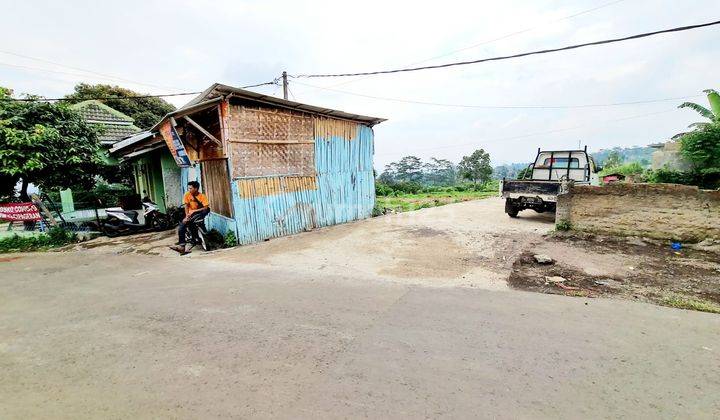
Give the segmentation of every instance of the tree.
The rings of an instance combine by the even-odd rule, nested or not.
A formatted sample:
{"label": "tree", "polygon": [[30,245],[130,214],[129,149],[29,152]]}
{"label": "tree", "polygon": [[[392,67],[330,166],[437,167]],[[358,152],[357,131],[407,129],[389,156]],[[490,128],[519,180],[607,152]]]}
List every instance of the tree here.
{"label": "tree", "polygon": [[604,168],[609,168],[618,167],[622,165],[624,161],[624,157],[622,155],[619,151],[613,150],[608,155],[603,164]]}
{"label": "tree", "polygon": [[75,103],[94,98],[119,98],[117,99],[97,99],[114,109],[123,113],[134,119],[137,126],[143,129],[148,129],[161,119],[164,115],[175,110],[174,106],[160,98],[139,98],[128,100],[123,98],[142,96],[142,94],[118,86],[99,84],[94,85],[81,83],[74,87],[75,92],[66,96],[70,103]]}
{"label": "tree", "polygon": [[701,105],[691,102],[685,102],[678,106],[678,108],[688,108],[692,109],[705,118],[709,120],[709,122],[697,122],[690,125],[689,128],[707,126],[708,124],[720,122],[720,94],[716,91],[712,89],[708,89],[703,91],[703,92],[707,94],[707,98],[710,105],[710,110]]}
{"label": "tree", "polygon": [[462,178],[470,180],[477,184],[478,182],[485,183],[490,180],[493,170],[490,164],[490,155],[482,149],[478,149],[469,156],[464,156],[458,166],[459,174]]}
{"label": "tree", "polygon": [[398,162],[394,164],[395,176],[397,181],[421,183],[423,179],[422,161],[417,156],[405,156]]}
{"label": "tree", "polygon": [[525,179],[526,177],[530,177],[532,174],[532,169],[528,166],[518,171],[517,174],[516,178],[519,179]]}
{"label": "tree", "polygon": [[423,178],[424,182],[434,185],[440,185],[447,186],[455,184],[457,173],[455,165],[450,160],[431,158],[431,161],[423,165]]}
{"label": "tree", "polygon": [[680,146],[681,154],[692,163],[695,169],[700,171],[712,168],[720,168],[720,122],[713,123],[701,126],[695,130],[684,135],[680,140]]}
{"label": "tree", "polygon": [[[0,177],[5,185],[10,184],[14,187],[21,179],[22,185],[19,198],[28,200],[27,189],[30,183],[45,189],[75,187],[90,188],[93,183],[93,178],[102,162],[100,157],[98,136],[94,128],[86,123],[82,117],[63,103],[51,103],[36,101],[17,101],[10,97],[5,90],[0,90]],[[28,97],[25,99],[41,99],[34,97]]]}

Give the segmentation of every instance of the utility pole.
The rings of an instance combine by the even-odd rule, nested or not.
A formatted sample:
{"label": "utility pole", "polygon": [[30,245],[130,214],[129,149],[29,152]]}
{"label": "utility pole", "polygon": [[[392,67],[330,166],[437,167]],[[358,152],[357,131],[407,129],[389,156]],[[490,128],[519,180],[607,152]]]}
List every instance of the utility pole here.
{"label": "utility pole", "polygon": [[287,72],[285,71],[282,72],[283,88],[283,95],[285,100],[289,99],[288,98],[288,87]]}

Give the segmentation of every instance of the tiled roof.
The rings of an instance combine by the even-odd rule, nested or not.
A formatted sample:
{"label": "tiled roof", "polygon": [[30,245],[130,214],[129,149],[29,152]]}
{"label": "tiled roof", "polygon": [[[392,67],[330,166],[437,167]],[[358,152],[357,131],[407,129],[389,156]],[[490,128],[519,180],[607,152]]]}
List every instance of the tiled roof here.
{"label": "tiled roof", "polygon": [[112,144],[142,130],[135,126],[132,118],[96,100],[88,100],[72,105],[72,108],[80,113],[87,122],[92,125],[101,127],[100,141],[104,144]]}
{"label": "tiled roof", "polygon": [[121,125],[103,124],[104,128],[103,132],[100,135],[100,141],[103,143],[114,143],[141,131],[141,129],[131,124],[129,125]]}

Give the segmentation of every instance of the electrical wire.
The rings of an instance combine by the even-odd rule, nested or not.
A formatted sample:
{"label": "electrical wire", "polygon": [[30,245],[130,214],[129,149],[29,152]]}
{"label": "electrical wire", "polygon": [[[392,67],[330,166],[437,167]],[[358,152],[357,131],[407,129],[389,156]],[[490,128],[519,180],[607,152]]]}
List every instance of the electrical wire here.
{"label": "electrical wire", "polygon": [[645,100],[597,104],[561,105],[482,105],[460,104],[440,103],[376,96],[317,86],[300,82],[293,80],[292,83],[323,90],[372,99],[420,105],[459,108],[482,109],[566,109],[597,108],[630,105],[646,104],[691,99],[702,97],[702,95],[696,95]]}
{"label": "electrical wire", "polygon": [[[612,119],[589,124],[585,124],[576,126],[531,133],[521,135],[497,138],[488,140],[457,144],[448,145],[422,149],[413,149],[413,152],[418,152],[431,151],[445,149],[450,149],[460,147],[484,145],[490,143],[504,142],[505,141],[537,136],[551,134],[568,131],[615,122],[641,118],[668,113],[677,111],[674,107],[673,109],[630,116],[616,119]],[[390,156],[402,154],[404,152],[399,152],[397,153],[384,153],[376,154],[376,156]]]}
{"label": "electrical wire", "polygon": [[[37,57],[30,56],[9,51],[0,50],[0,53],[14,56],[22,58],[50,64],[98,76],[104,79],[114,80],[126,82],[144,86],[163,89],[182,90],[180,88],[157,85],[140,82],[129,79],[95,71],[67,65],[57,62]],[[5,66],[29,69],[34,70],[73,75],[87,77],[87,75],[67,72],[56,71],[48,69],[37,68],[28,66],[22,66],[4,63],[0,63]]]}
{"label": "electrical wire", "polygon": [[[148,95],[142,95],[123,97],[108,96],[102,97],[96,96],[92,97],[72,98],[2,98],[1,100],[5,100],[21,102],[43,102],[66,101],[102,100],[131,100],[147,98],[158,98],[182,96],[202,94],[201,90],[196,92],[189,92],[168,94]],[[268,85],[277,85],[276,80],[271,82],[267,82],[239,87],[243,89]]]}
{"label": "electrical wire", "polygon": [[[617,0],[584,10],[556,19],[548,21],[540,25],[513,32],[491,39],[458,49],[439,55],[418,61],[407,64],[406,66],[413,66],[437,59],[453,55],[457,53],[502,40],[534,30],[549,24],[571,19],[621,2],[627,0]],[[369,76],[359,77],[359,78],[338,83],[330,86],[331,87],[341,86],[344,85],[367,79]]]}
{"label": "electrical wire", "polygon": [[621,42],[649,37],[657,35],[692,30],[716,25],[720,25],[720,20],[700,24],[677,27],[623,37],[571,45],[563,47],[526,52],[510,55],[493,57],[467,61],[454,62],[435,65],[374,71],[350,73],[322,74],[311,74],[289,75],[294,78],[319,78],[342,77],[360,76],[386,74],[426,70],[444,68],[489,62],[506,60],[528,56],[545,54],[576,49],[587,47]]}

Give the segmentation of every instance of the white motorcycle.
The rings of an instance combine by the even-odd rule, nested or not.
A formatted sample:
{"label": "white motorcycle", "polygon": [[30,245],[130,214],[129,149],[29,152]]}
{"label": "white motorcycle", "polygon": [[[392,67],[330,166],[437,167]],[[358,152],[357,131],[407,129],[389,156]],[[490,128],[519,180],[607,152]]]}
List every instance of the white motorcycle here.
{"label": "white motorcycle", "polygon": [[159,211],[157,204],[149,200],[144,200],[142,203],[143,222],[139,222],[139,212],[132,210],[125,210],[120,207],[105,208],[106,218],[99,223],[102,232],[109,237],[115,237],[123,234],[136,233],[150,231],[159,231],[168,229],[171,225],[169,217],[165,214]]}

